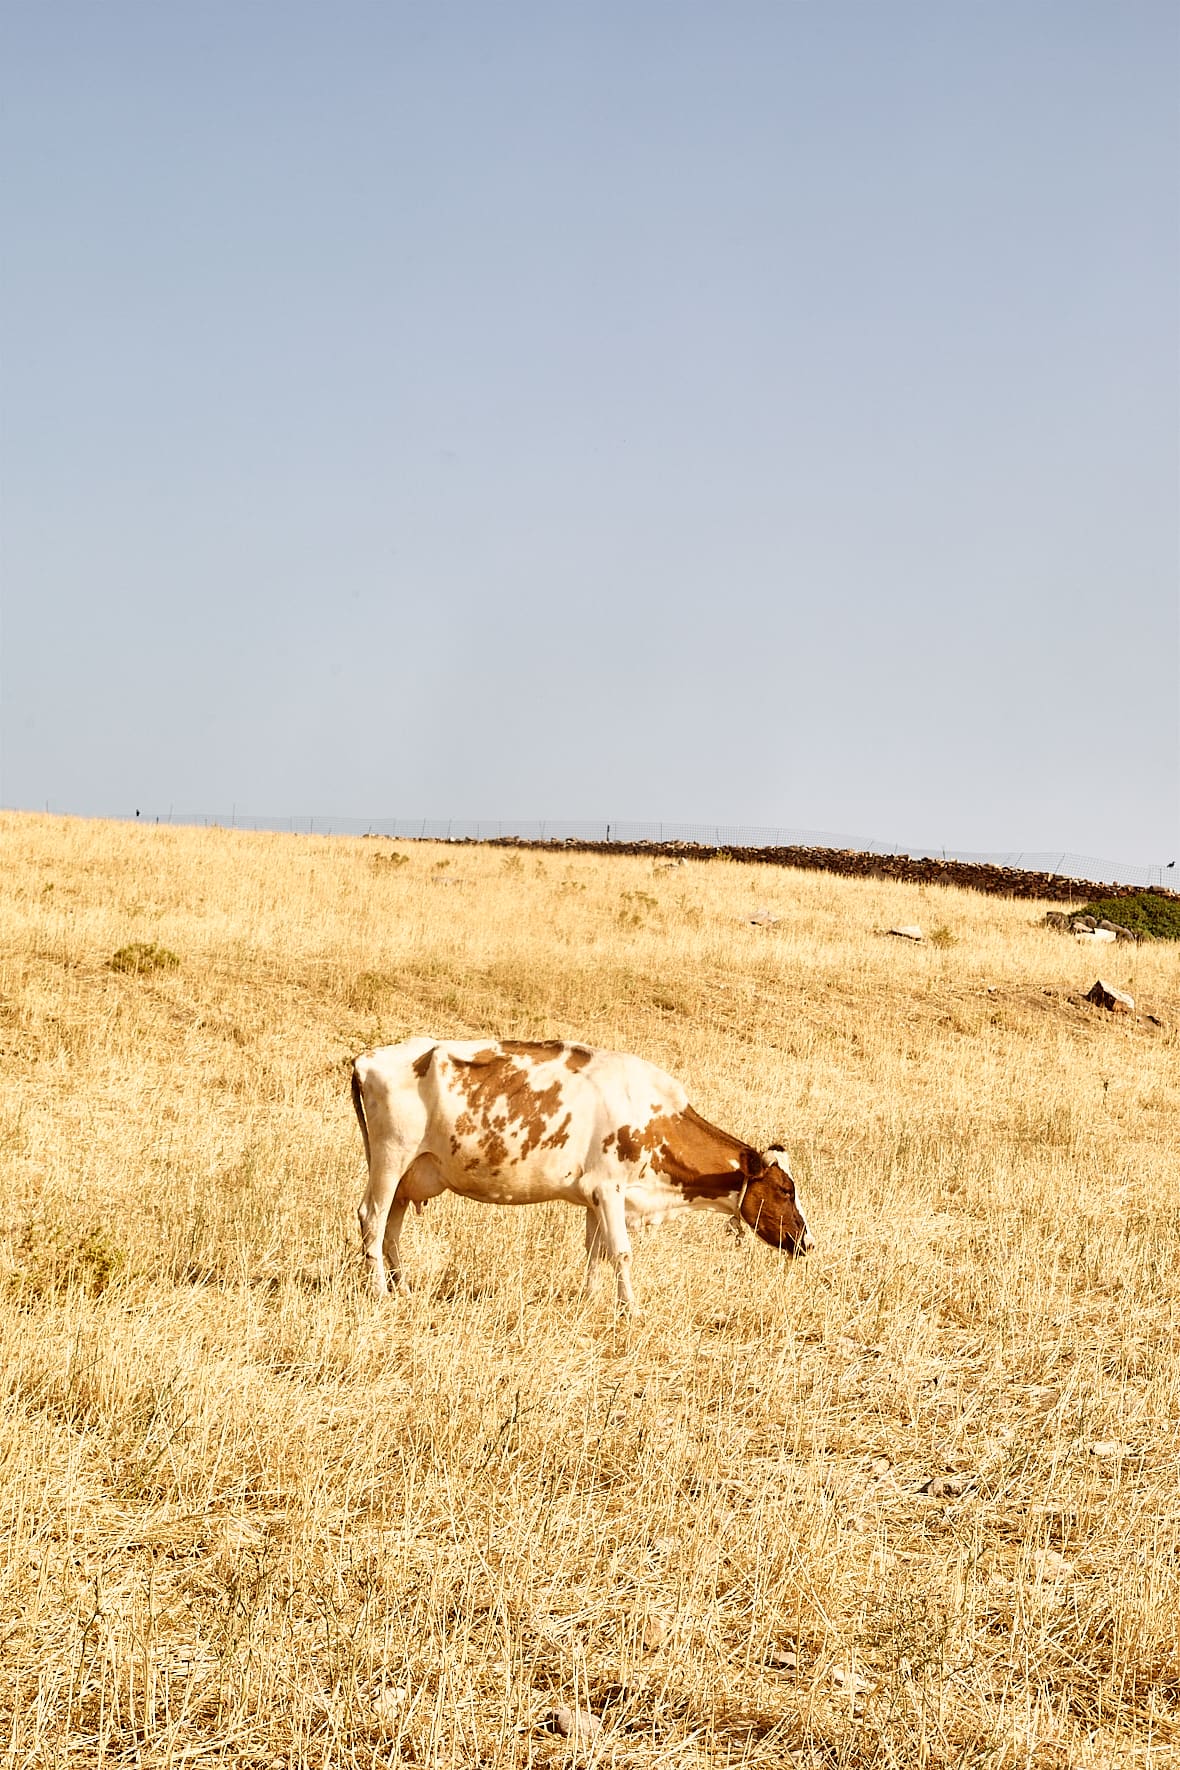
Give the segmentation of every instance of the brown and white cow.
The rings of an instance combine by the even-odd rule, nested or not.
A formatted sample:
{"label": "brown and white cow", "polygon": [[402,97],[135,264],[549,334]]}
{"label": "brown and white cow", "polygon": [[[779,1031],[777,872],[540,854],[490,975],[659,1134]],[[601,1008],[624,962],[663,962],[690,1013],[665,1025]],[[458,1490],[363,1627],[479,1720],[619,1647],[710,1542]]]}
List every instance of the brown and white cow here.
{"label": "brown and white cow", "polygon": [[619,1303],[633,1307],[629,1226],[659,1222],[686,1210],[707,1209],[742,1220],[770,1245],[798,1256],[813,1246],[783,1151],[777,1144],[763,1153],[706,1121],[690,1106],[682,1084],[640,1057],[555,1041],[437,1041],[421,1036],[355,1058],[351,1092],[369,1163],[368,1186],[358,1214],[373,1293],[385,1294],[388,1270],[396,1287],[402,1283],[399,1237],[406,1210],[446,1191],[489,1204],[526,1204],[561,1199],[586,1209],[587,1295],[592,1290],[598,1258],[608,1257],[615,1267]]}

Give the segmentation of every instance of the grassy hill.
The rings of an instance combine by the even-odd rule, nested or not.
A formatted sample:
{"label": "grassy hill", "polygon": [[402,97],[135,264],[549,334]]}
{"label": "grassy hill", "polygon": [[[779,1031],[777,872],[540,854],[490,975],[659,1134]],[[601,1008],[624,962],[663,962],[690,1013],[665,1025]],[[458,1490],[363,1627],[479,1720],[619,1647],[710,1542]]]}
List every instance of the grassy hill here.
{"label": "grassy hill", "polygon": [[[1134,995],[1143,1015],[1112,1017],[1077,1000],[1095,979],[1096,955],[1041,928],[1037,904],[714,861],[663,873],[641,858],[519,855],[382,842],[120,826],[9,814],[0,817],[0,1354],[5,1398],[0,1424],[0,1715],[12,1763],[510,1766],[569,1761],[569,1744],[542,1730],[547,1709],[580,1702],[607,1718],[596,1761],[621,1765],[1112,1765],[1180,1746],[1180,1351],[1180,1213],[1176,1182],[1178,953],[1162,943],[1103,951],[1103,976]],[[644,1054],[682,1078],[700,1111],[758,1144],[787,1144],[819,1250],[797,1266],[702,1216],[636,1242],[640,1323],[616,1321],[608,1297],[581,1305],[581,1222],[563,1206],[510,1213],[440,1199],[406,1227],[415,1294],[375,1308],[359,1285],[360,1144],[347,1097],[348,1060],[359,1048],[416,1033],[573,1037]],[[915,921],[941,939],[917,946],[879,931]]]}

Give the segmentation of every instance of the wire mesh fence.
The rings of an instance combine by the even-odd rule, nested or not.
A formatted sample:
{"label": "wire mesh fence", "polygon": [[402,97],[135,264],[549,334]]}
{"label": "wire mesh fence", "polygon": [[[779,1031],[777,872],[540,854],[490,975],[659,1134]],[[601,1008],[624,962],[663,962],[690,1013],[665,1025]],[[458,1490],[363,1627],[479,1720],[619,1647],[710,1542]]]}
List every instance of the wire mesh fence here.
{"label": "wire mesh fence", "polygon": [[477,820],[392,817],[364,819],[328,815],[272,816],[249,814],[234,808],[227,814],[182,812],[170,806],[167,813],[141,811],[112,814],[121,820],[320,835],[370,836],[404,840],[485,841],[508,839],[552,842],[681,843],[710,848],[799,848],[899,856],[1008,868],[1097,883],[1173,888],[1178,874],[1174,863],[1136,864],[1058,850],[983,852],[798,828],[729,824],[580,820]]}

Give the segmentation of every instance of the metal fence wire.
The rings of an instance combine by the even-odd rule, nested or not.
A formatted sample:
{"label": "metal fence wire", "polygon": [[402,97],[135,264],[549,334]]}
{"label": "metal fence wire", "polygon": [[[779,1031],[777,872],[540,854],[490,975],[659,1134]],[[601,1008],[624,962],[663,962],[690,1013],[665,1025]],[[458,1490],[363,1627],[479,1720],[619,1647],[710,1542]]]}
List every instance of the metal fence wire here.
{"label": "metal fence wire", "polygon": [[916,845],[807,829],[760,826],[659,822],[607,822],[592,820],[476,820],[391,817],[362,819],[326,815],[277,817],[248,814],[234,808],[230,813],[181,813],[170,807],[166,814],[143,811],[113,814],[116,818],[168,824],[327,835],[369,836],[440,841],[514,839],[560,843],[564,841],[683,843],[715,848],[813,848],[995,866],[1099,883],[1174,888],[1178,874],[1174,863],[1141,864],[1113,861],[1059,850],[986,853],[932,845]]}

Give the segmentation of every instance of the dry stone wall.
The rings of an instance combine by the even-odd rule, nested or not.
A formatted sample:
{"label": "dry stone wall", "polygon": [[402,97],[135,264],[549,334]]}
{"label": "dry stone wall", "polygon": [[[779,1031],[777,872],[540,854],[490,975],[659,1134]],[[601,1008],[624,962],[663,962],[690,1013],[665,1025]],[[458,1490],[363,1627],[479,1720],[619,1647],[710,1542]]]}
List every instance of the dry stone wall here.
{"label": "dry stone wall", "polygon": [[[546,840],[503,837],[488,839],[478,845],[530,850],[634,855],[656,860],[708,860],[722,858],[745,864],[767,864],[860,877],[919,884],[940,884],[1011,897],[1081,904],[1097,898],[1142,896],[1143,887],[1107,884],[988,864],[801,846],[724,848],[683,842],[614,842],[580,839]],[[1151,894],[1169,898],[1178,895],[1152,886]],[[466,845],[475,839],[458,838],[455,845]]]}

